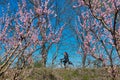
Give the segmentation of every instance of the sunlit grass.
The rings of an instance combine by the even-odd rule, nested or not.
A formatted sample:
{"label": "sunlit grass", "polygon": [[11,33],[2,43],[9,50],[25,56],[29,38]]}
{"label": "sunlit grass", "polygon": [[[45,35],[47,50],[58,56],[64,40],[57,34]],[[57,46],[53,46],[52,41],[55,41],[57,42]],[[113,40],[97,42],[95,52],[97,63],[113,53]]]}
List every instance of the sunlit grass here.
{"label": "sunlit grass", "polygon": [[[79,69],[59,69],[43,68],[28,68],[30,69],[26,68],[28,69],[24,69],[20,72],[22,73],[20,75],[19,73],[18,80],[20,79],[21,80],[111,80],[111,78],[106,69],[100,69],[102,68],[96,69],[91,69],[87,68],[81,69],[83,68]],[[10,71],[5,74],[7,75],[4,75],[4,79],[2,77],[0,80],[9,80],[13,80],[14,73],[18,71],[12,70],[8,70]],[[120,75],[119,76],[115,79],[118,80],[120,79]],[[120,73],[119,71],[119,75]]]}

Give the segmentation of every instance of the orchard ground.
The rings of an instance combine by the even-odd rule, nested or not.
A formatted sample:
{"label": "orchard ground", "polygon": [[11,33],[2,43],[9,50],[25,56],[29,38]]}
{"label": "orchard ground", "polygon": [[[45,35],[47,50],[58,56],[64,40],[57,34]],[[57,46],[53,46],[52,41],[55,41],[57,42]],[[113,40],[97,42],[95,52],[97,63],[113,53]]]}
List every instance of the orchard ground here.
{"label": "orchard ground", "polygon": [[[113,80],[107,70],[109,69],[106,68],[95,68],[97,69],[93,68],[95,69],[85,68],[73,69],[69,68],[65,69],[61,68],[56,69],[48,68],[27,68],[25,69],[19,70],[13,69],[9,69],[5,74],[5,75],[0,78],[0,80]],[[120,78],[120,68],[118,68],[118,73],[116,74],[118,74],[114,80],[119,80]]]}

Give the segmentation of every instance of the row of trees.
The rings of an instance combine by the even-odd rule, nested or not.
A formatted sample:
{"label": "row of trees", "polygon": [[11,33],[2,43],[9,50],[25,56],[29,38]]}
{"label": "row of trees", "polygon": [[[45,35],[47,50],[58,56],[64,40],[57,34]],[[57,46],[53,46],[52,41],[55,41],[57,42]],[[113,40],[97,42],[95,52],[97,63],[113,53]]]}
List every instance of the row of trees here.
{"label": "row of trees", "polygon": [[[73,6],[73,7],[76,11],[76,13],[78,16],[76,22],[76,30],[75,28],[78,37],[79,45],[80,43],[79,53],[80,53],[82,57],[82,61],[83,67],[86,66],[86,62],[89,55],[90,56],[92,57],[96,60],[100,60],[98,61],[102,62],[102,66],[107,66],[108,64],[111,68],[111,73],[114,78],[115,71],[114,68],[115,65],[119,65],[120,57],[120,1],[118,0],[78,0],[78,4]],[[90,63],[88,59],[88,64]]]}
{"label": "row of trees", "polygon": [[[53,26],[51,20],[50,22],[51,16],[56,18],[56,14],[53,9],[54,7],[54,3],[51,2],[53,1],[45,0],[47,1],[30,0],[28,1],[24,1],[18,2],[17,11],[18,12],[14,12],[5,14],[3,12],[3,14],[0,21],[1,21],[0,43],[1,44],[0,46],[2,51],[1,55],[2,55],[0,68],[0,72],[1,74],[5,72],[9,67],[15,64],[16,64],[17,67],[23,68],[25,65],[30,64],[34,61],[33,60],[32,56],[35,52],[39,52],[42,58],[41,62],[44,67],[46,66],[46,63],[48,52],[52,45],[57,43],[59,41],[63,31],[65,24],[61,24],[60,28],[56,26],[56,27]],[[30,3],[28,6],[27,3]],[[9,5],[8,5],[9,7],[11,6]],[[28,7],[30,6],[31,8]],[[13,13],[15,14],[12,14]]]}
{"label": "row of trees", "polygon": [[[79,5],[76,5],[72,7],[76,9],[76,11],[76,12],[78,16],[76,22],[76,29],[75,29],[78,36],[79,43],[80,45],[80,50],[79,48],[80,53],[84,53],[80,55],[84,56],[83,57],[83,67],[85,64],[86,56],[90,54],[90,56],[95,57],[93,58],[98,59],[102,61],[104,65],[108,64],[112,66],[116,63],[116,59],[120,60],[119,59],[120,55],[120,26],[119,22],[120,14],[120,1],[118,0],[106,0],[102,1],[98,0],[78,0]],[[77,9],[78,7],[80,10]]]}

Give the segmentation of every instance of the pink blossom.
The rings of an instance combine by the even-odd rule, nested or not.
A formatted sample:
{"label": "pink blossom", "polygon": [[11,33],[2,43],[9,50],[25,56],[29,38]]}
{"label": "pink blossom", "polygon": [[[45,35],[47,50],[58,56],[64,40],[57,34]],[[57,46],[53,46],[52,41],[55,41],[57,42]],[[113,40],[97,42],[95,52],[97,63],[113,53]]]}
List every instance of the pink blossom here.
{"label": "pink blossom", "polygon": [[56,39],[52,39],[52,43],[57,43]]}
{"label": "pink blossom", "polygon": [[107,25],[108,24],[112,23],[112,19],[110,18],[106,20]]}
{"label": "pink blossom", "polygon": [[29,14],[26,14],[24,17],[23,23],[24,21],[24,23],[28,22],[29,18]]}
{"label": "pink blossom", "polygon": [[25,7],[26,5],[26,1],[24,0],[22,0],[22,5],[23,3],[22,7]]}
{"label": "pink blossom", "polygon": [[108,37],[111,39],[113,39],[113,36],[110,34],[108,34]]}
{"label": "pink blossom", "polygon": [[31,39],[34,41],[32,42],[36,42],[38,39],[38,35],[34,33],[31,37]]}
{"label": "pink blossom", "polygon": [[33,15],[35,14],[33,13],[32,9],[30,9],[30,13]]}
{"label": "pink blossom", "polygon": [[94,52],[96,49],[94,46],[91,51],[92,52]]}
{"label": "pink blossom", "polygon": [[24,33],[24,31],[21,31],[19,34],[21,37]]}
{"label": "pink blossom", "polygon": [[36,8],[35,10],[37,14],[42,14],[42,8]]}
{"label": "pink blossom", "polygon": [[23,12],[22,9],[20,10],[19,11],[20,16],[23,16]]}
{"label": "pink blossom", "polygon": [[45,41],[39,41],[39,44],[42,46],[44,42]]}
{"label": "pink blossom", "polygon": [[58,36],[59,37],[61,37],[63,29],[64,29],[64,26],[62,26],[59,31]]}
{"label": "pink blossom", "polygon": [[[16,38],[12,38],[9,42],[9,45],[13,46],[14,47],[15,47],[19,44]],[[12,39],[13,39],[13,40],[12,41]]]}
{"label": "pink blossom", "polygon": [[120,36],[120,27],[119,25],[118,32]]}
{"label": "pink blossom", "polygon": [[28,63],[31,64],[33,61],[32,57],[29,57],[28,59]]}
{"label": "pink blossom", "polygon": [[5,29],[7,29],[7,27],[8,27],[10,23],[9,24],[10,18],[6,18],[5,25]]}
{"label": "pink blossom", "polygon": [[103,59],[103,54],[100,54],[100,59]]}
{"label": "pink blossom", "polygon": [[0,34],[0,40],[2,40],[2,34]]}
{"label": "pink blossom", "polygon": [[48,36],[47,35],[47,40],[50,40],[52,38],[53,34],[53,33],[50,32]]}
{"label": "pink blossom", "polygon": [[81,54],[81,51],[79,50],[78,49],[77,54]]}
{"label": "pink blossom", "polygon": [[57,43],[60,39],[60,37],[59,37],[55,39],[55,43]]}
{"label": "pink blossom", "polygon": [[109,42],[112,44],[113,44],[113,42],[110,38]]}
{"label": "pink blossom", "polygon": [[86,41],[84,41],[84,46],[85,50],[89,51],[87,50],[89,50],[88,42]]}
{"label": "pink blossom", "polygon": [[[118,0],[116,2],[116,6],[120,6],[120,1]],[[119,7],[119,9],[120,9],[120,8]]]}
{"label": "pink blossom", "polygon": [[81,6],[84,5],[84,1],[82,0],[78,0],[78,2]]}
{"label": "pink blossom", "polygon": [[92,40],[92,36],[89,32],[86,37],[86,40],[90,42]]}
{"label": "pink blossom", "polygon": [[49,12],[49,11],[46,7],[43,11],[43,12],[48,14]]}
{"label": "pink blossom", "polygon": [[20,32],[20,31],[19,27],[16,27],[16,31],[19,32]]}
{"label": "pink blossom", "polygon": [[101,16],[105,18],[107,15],[104,11],[103,13],[102,11]]}

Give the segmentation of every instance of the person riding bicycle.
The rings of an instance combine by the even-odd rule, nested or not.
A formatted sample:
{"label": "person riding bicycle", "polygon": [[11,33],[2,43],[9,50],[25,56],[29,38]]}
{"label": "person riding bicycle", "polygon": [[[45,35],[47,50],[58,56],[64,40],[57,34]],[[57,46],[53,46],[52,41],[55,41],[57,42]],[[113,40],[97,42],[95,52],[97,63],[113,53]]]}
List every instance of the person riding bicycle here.
{"label": "person riding bicycle", "polygon": [[64,64],[65,69],[66,67],[66,65],[67,63],[73,65],[71,61],[69,61],[69,57],[67,52],[64,52],[64,57],[65,58],[61,59],[61,62],[65,63]]}

